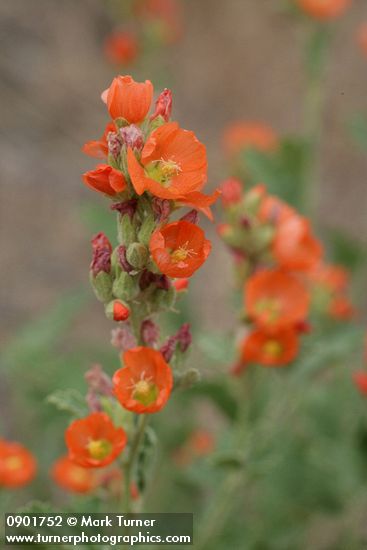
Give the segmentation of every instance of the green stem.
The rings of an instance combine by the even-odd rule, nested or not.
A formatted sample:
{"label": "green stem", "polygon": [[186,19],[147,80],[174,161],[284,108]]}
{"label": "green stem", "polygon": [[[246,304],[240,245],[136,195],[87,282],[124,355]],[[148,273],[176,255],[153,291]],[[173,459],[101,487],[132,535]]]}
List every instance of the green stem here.
{"label": "green stem", "polygon": [[146,426],[148,420],[148,416],[144,414],[140,414],[138,418],[138,422],[134,436],[132,440],[129,454],[128,459],[124,466],[124,484],[125,488],[124,493],[124,513],[131,513],[132,509],[130,491],[132,474],[139,449],[141,443],[144,436]]}
{"label": "green stem", "polygon": [[306,214],[315,221],[319,202],[320,158],[320,147],[322,138],[323,122],[323,116],[325,101],[325,72],[327,65],[327,56],[330,37],[328,30],[323,26],[312,29],[311,34],[308,33],[307,37],[305,67],[306,81],[306,91],[304,99],[304,130],[309,149],[305,171],[304,198],[304,209]]}

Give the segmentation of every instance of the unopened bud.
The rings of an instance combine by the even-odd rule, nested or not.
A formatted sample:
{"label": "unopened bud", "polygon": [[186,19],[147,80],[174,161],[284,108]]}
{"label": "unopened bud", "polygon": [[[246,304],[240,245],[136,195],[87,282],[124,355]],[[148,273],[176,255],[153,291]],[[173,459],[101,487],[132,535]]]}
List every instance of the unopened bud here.
{"label": "unopened bud", "polygon": [[136,347],[136,340],[133,334],[129,325],[127,324],[116,328],[111,331],[111,344],[115,347],[121,351],[126,351],[132,348]]}
{"label": "unopened bud", "polygon": [[188,389],[200,381],[200,374],[198,370],[196,369],[189,369],[176,379],[176,387],[179,387],[183,389]]}
{"label": "unopened bud", "polygon": [[136,232],[129,213],[125,213],[124,215],[120,216],[118,223],[118,239],[120,243],[126,246],[136,241]]}
{"label": "unopened bud", "polygon": [[193,224],[197,224],[199,219],[198,211],[194,209],[190,210],[190,211],[180,218],[180,221],[186,221]]}
{"label": "unopened bud", "polygon": [[146,264],[148,260],[149,254],[147,247],[140,243],[135,242],[135,243],[129,245],[126,252],[126,258],[128,262],[132,266],[137,269],[142,269]]}
{"label": "unopened bud", "polygon": [[139,152],[143,149],[144,143],[144,137],[141,129],[133,124],[124,127],[119,130],[123,143],[127,147],[125,148],[130,148],[135,151],[139,151]]}
{"label": "unopened bud", "polygon": [[224,209],[237,203],[241,200],[243,191],[241,181],[236,178],[232,177],[224,181],[220,187],[221,191],[221,198]]}
{"label": "unopened bud", "polygon": [[115,210],[119,212],[122,216],[126,214],[128,214],[130,218],[130,220],[132,219],[135,213],[137,206],[137,199],[131,199],[126,201],[117,203],[113,203],[111,206],[111,210]]}
{"label": "unopened bud", "polygon": [[127,272],[124,271],[114,280],[112,288],[113,293],[116,298],[124,300],[131,300],[137,293],[137,286],[134,278],[130,276]]}
{"label": "unopened bud", "polygon": [[110,301],[112,297],[112,280],[110,274],[103,271],[101,271],[94,277],[92,270],[90,273],[90,282],[93,289],[98,300],[105,303]]}
{"label": "unopened bud", "polygon": [[155,106],[155,110],[149,120],[153,120],[159,116],[161,116],[166,123],[170,119],[172,108],[172,91],[166,88],[161,93],[157,99]]}
{"label": "unopened bud", "polygon": [[152,205],[153,211],[155,218],[159,223],[163,223],[169,218],[171,211],[171,204],[169,200],[165,199],[161,199],[155,196],[152,200]]}
{"label": "unopened bud", "polygon": [[191,329],[189,324],[187,323],[186,323],[181,326],[176,335],[177,341],[180,347],[180,350],[184,353],[188,349],[191,344],[192,340]]}
{"label": "unopened bud", "polygon": [[141,244],[148,245],[153,231],[155,227],[155,222],[153,214],[151,212],[151,214],[147,216],[143,222],[140,230],[138,234],[138,238]]}
{"label": "unopened bud", "polygon": [[118,322],[121,321],[125,321],[129,318],[130,310],[128,306],[122,301],[117,299],[112,301],[105,307],[105,311],[107,318]]}
{"label": "unopened bud", "polygon": [[117,133],[113,132],[109,132],[107,136],[108,151],[112,156],[115,160],[117,159],[120,154],[122,145],[122,140],[120,136]]}
{"label": "unopened bud", "polygon": [[151,319],[147,319],[142,322],[141,328],[141,337],[144,344],[148,346],[152,347],[156,344],[159,337],[159,328]]}

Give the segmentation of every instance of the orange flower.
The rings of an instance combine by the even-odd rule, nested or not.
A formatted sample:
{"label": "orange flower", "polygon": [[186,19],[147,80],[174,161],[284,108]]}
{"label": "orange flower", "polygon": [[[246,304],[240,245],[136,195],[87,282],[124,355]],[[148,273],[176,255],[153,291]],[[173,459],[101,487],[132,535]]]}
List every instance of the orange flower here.
{"label": "orange flower", "polygon": [[278,145],[278,138],[272,128],[262,123],[256,122],[244,122],[240,121],[232,124],[225,130],[223,138],[223,145],[228,154],[232,155],[238,153],[241,149],[252,148],[266,152],[275,150]]}
{"label": "orange flower", "polygon": [[359,390],[362,394],[367,395],[367,372],[363,371],[358,371],[353,374],[353,379],[355,384]]}
{"label": "orange flower", "polygon": [[131,32],[112,32],[105,40],[104,47],[104,52],[106,57],[111,63],[118,64],[129,64],[136,59],[138,51],[138,46],[136,38]]}
{"label": "orange flower", "polygon": [[310,300],[309,294],[305,287],[296,276],[278,269],[276,270],[263,270],[256,273],[250,277],[245,287],[244,297],[246,310],[248,314],[257,324],[265,329],[274,331],[293,326],[307,317]]}
{"label": "orange flower", "polygon": [[108,154],[108,146],[107,137],[110,132],[115,132],[116,130],[114,123],[109,122],[106,127],[103,136],[99,140],[89,141],[85,143],[82,149],[83,152],[88,155],[95,158],[103,159],[107,158]]}
{"label": "orange flower", "polygon": [[182,18],[179,1],[175,0],[136,0],[136,11],[138,15],[149,20],[151,28],[151,21],[156,21],[161,24],[162,39],[166,42],[170,43],[179,39],[182,32]]}
{"label": "orange flower", "polygon": [[188,194],[199,191],[205,183],[207,178],[207,162],[205,146],[199,142],[194,133],[180,128],[176,122],[169,122],[154,130],[146,142],[141,155],[141,162],[139,163],[132,150],[128,149],[128,169],[136,192],[140,195],[147,191],[158,197],[165,199],[181,200]]}
{"label": "orange flower", "polygon": [[202,429],[198,429],[192,433],[189,439],[188,444],[189,447],[196,456],[204,456],[210,454],[214,449],[215,445],[215,441],[213,435],[209,431]]}
{"label": "orange flower", "polygon": [[143,347],[137,347],[123,353],[122,356],[124,367],[115,372],[113,377],[114,391],[117,398],[123,407],[131,411],[138,413],[155,413],[162,409],[166,403],[170,395],[173,385],[173,378],[171,370],[160,352],[151,348]]}
{"label": "orange flower", "polygon": [[331,301],[329,308],[329,312],[331,316],[336,319],[345,320],[349,320],[356,316],[356,312],[353,306],[348,298],[342,295],[336,295]]}
{"label": "orange flower", "polygon": [[342,266],[338,265],[320,263],[312,270],[308,274],[309,278],[313,284],[321,285],[332,292],[337,292],[344,291],[348,285],[349,277],[348,271]]}
{"label": "orange flower", "polygon": [[126,434],[122,428],[116,428],[107,414],[102,412],[96,412],[84,418],[73,421],[67,429],[65,435],[66,444],[69,451],[69,458],[80,466],[87,468],[102,467],[113,462],[125,447],[127,440]]}
{"label": "orange flower", "polygon": [[89,468],[85,468],[75,463],[67,456],[60,457],[53,465],[51,471],[51,476],[56,483],[62,488],[68,491],[79,493],[87,493],[93,490],[96,485],[96,479],[94,473]]}
{"label": "orange flower", "polygon": [[131,76],[116,76],[112,82],[110,88],[102,93],[102,98],[107,104],[108,111],[113,119],[122,118],[126,120],[129,124],[134,124],[142,122],[148,114],[152,102],[153,94],[153,84],[148,80],[142,83],[135,82]]}
{"label": "orange flower", "polygon": [[173,278],[183,278],[190,277],[206,260],[211,250],[211,245],[210,241],[206,239],[203,230],[194,224],[184,221],[178,221],[166,225],[154,232],[150,241],[150,249],[153,259],[162,273]]}
{"label": "orange flower", "polygon": [[105,194],[111,197],[126,190],[126,181],[124,175],[119,171],[106,164],[100,164],[93,170],[87,172],[82,175],[83,180],[86,185],[94,190]]}
{"label": "orange flower", "polygon": [[324,20],[340,16],[347,8],[350,4],[352,0],[298,0],[298,4],[300,8],[313,18],[318,19]]}
{"label": "orange flower", "polygon": [[243,192],[242,184],[240,180],[234,177],[232,177],[227,179],[222,183],[220,188],[221,190],[221,198],[224,209],[234,204],[236,204],[241,200]]}
{"label": "orange flower", "polygon": [[358,31],[357,36],[358,43],[363,54],[367,57],[367,22],[364,22],[360,27]]}
{"label": "orange flower", "polygon": [[249,363],[257,363],[264,366],[282,366],[287,364],[294,360],[298,353],[299,347],[298,337],[296,331],[290,327],[277,332],[269,334],[260,329],[256,329],[247,336],[243,343],[241,356],[243,368]]}
{"label": "orange flower", "polygon": [[0,487],[14,488],[23,486],[29,483],[34,478],[36,471],[36,461],[33,455],[24,447],[18,443],[14,442],[9,442],[4,440],[0,440]]}
{"label": "orange flower", "polygon": [[312,235],[309,221],[302,217],[295,214],[289,216],[278,224],[272,246],[272,250],[275,258],[281,267],[292,270],[308,270],[314,267],[320,260],[322,253],[322,247],[319,241]]}

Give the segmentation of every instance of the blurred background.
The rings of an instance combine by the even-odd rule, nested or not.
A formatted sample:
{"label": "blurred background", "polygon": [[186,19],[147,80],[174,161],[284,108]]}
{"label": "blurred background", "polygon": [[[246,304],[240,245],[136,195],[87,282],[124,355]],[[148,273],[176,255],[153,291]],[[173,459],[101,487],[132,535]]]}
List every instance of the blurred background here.
{"label": "blurred background", "polygon": [[[85,141],[100,138],[106,122],[106,110],[99,97],[117,72],[131,73],[136,80],[151,79],[157,92],[168,86],[174,95],[173,118],[179,120],[182,127],[190,129],[206,144],[209,158],[209,186],[212,190],[229,174],[222,145],[222,132],[229,123],[241,120],[262,121],[280,135],[304,132],[303,102],[305,85],[303,54],[305,28],[282,0],[182,0],[182,27],[179,39],[146,54],[146,58],[122,70],[107,61],[103,49],[105,38],[123,19],[118,0],[1,0],[0,5],[0,103],[2,107],[1,141],[0,222],[1,272],[0,303],[0,342],[3,350],[0,377],[1,426],[4,436],[25,442],[36,454],[42,447],[41,460],[46,469],[62,448],[62,430],[68,419],[45,404],[46,395],[55,388],[75,385],[85,392],[83,375],[92,362],[107,363],[112,370],[116,360],[115,350],[108,347],[111,327],[88,285],[91,235],[101,230],[112,236],[114,229],[106,202],[82,185],[80,174],[96,165],[80,151]],[[355,33],[367,15],[366,0],[354,0],[346,15],[334,23],[330,58],[324,74],[325,103],[320,153],[319,194],[316,217],[324,229],[337,228],[366,250],[367,212],[365,129],[357,125],[359,113],[366,112],[367,63],[358,46]],[[233,285],[229,257],[212,224],[203,222],[214,244],[210,258],[193,280],[184,308],[202,332],[229,330],[235,325],[235,305],[228,299]],[[299,548],[358,550],[361,546],[338,546],[332,535],[336,524],[321,514]],[[202,469],[188,479],[173,480],[166,502],[174,501],[178,490],[182,491],[181,506],[188,508],[203,497],[195,492],[196,480],[209,475]],[[199,405],[201,422],[219,432],[228,423],[209,402]],[[272,545],[256,535],[245,547],[258,550],[296,548],[292,534]],[[184,437],[172,420],[166,428],[169,453]],[[50,498],[53,489],[40,482],[29,491],[29,497]],[[297,521],[314,505],[324,501],[325,492],[297,508]],[[300,469],[290,481],[290,503],[297,494],[297,479],[305,473]],[[210,372],[210,363],[197,354],[195,366]],[[365,292],[357,295],[363,321],[367,303]],[[363,477],[339,490],[352,498],[349,492]],[[219,396],[222,408],[231,416],[231,407]],[[359,519],[354,501],[351,516],[356,523]],[[267,511],[277,508],[268,494]],[[328,451],[327,445],[320,452],[323,458]],[[350,386],[348,399],[355,399]],[[316,475],[315,487],[322,482]]]}

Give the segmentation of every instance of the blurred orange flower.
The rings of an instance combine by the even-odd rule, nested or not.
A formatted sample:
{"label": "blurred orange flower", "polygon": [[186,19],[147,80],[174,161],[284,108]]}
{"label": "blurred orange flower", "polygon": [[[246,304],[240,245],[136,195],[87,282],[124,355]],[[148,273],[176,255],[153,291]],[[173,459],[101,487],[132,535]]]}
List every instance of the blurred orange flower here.
{"label": "blurred orange flower", "polygon": [[312,17],[318,19],[324,20],[340,16],[348,8],[351,3],[351,0],[297,0],[299,7],[305,12]]}
{"label": "blurred orange flower", "polygon": [[9,442],[4,440],[0,440],[0,487],[13,488],[20,487],[28,484],[34,478],[37,468],[36,461],[32,453],[20,444],[15,442]]}
{"label": "blurred orange flower", "polygon": [[93,471],[88,468],[84,468],[74,462],[66,455],[59,458],[53,465],[51,471],[51,477],[60,487],[68,491],[79,493],[87,493],[93,490],[96,485],[96,478]]}
{"label": "blurred orange flower", "polygon": [[329,313],[333,318],[341,320],[349,320],[356,316],[356,310],[351,302],[346,296],[342,295],[338,295],[333,297],[330,304],[329,309]]}
{"label": "blurred orange flower", "polygon": [[310,301],[310,295],[306,288],[295,275],[291,274],[279,269],[273,270],[266,269],[258,272],[251,276],[245,286],[244,295],[245,306],[247,313],[258,325],[266,330],[279,330],[288,327],[295,326],[298,322],[304,321],[308,313]]}
{"label": "blurred orange flower", "polygon": [[359,390],[362,394],[367,395],[367,372],[363,371],[358,371],[353,374],[353,379],[355,384]]}
{"label": "blurred orange flower", "polygon": [[224,209],[240,201],[243,195],[243,187],[241,181],[237,178],[231,177],[222,182],[220,187],[221,193],[221,198]]}
{"label": "blurred orange flower", "polygon": [[147,115],[151,105],[153,96],[153,84],[148,80],[142,83],[135,82],[131,76],[127,75],[125,76],[118,76],[114,78],[109,88],[103,92],[102,99],[106,104],[112,119],[123,118],[130,124],[141,123]]}
{"label": "blurred orange flower", "polygon": [[252,148],[262,151],[272,151],[277,148],[279,141],[277,136],[272,128],[260,122],[253,122],[239,121],[228,126],[223,135],[223,144],[226,151],[229,155],[237,154],[241,149]]}
{"label": "blurred orange flower", "polygon": [[288,364],[296,358],[299,350],[299,345],[298,336],[296,330],[292,328],[287,328],[278,332],[268,333],[260,329],[256,329],[249,334],[243,341],[241,358],[244,369],[248,363],[257,363],[266,366],[282,366]]}
{"label": "blurred orange flower", "polygon": [[104,44],[104,52],[108,61],[114,64],[127,65],[136,59],[138,52],[138,43],[136,37],[131,32],[123,31],[115,31],[106,37]]}
{"label": "blurred orange flower", "polygon": [[272,248],[273,254],[279,266],[291,270],[308,270],[314,267],[320,260],[323,251],[321,243],[316,239],[312,233],[309,221],[297,214],[293,214],[282,220],[277,226]]}
{"label": "blurred orange flower", "polygon": [[173,278],[186,278],[191,276],[206,260],[211,250],[211,245],[210,241],[206,239],[203,230],[194,224],[184,221],[178,221],[166,225],[154,232],[151,238],[149,246],[153,259],[162,273]]}
{"label": "blurred orange flower", "polygon": [[116,428],[107,414],[102,412],[95,412],[84,418],[73,421],[67,429],[65,433],[65,439],[67,447],[69,451],[69,457],[72,461],[85,468],[102,467],[113,462],[122,451],[127,443],[127,439],[125,431],[121,428]]}
{"label": "blurred orange flower", "polygon": [[95,169],[87,172],[82,175],[82,178],[85,184],[96,191],[103,193],[111,197],[126,190],[127,187],[124,175],[119,171],[106,164],[99,164]]}
{"label": "blurred orange flower", "polygon": [[96,158],[103,159],[107,158],[108,154],[108,146],[107,137],[110,132],[115,132],[116,130],[114,123],[109,122],[106,127],[103,136],[99,140],[95,140],[89,141],[85,143],[82,149],[84,153],[92,157]]}
{"label": "blurred orange flower", "polygon": [[113,377],[114,391],[117,398],[123,407],[136,413],[155,413],[162,409],[168,400],[173,386],[173,380],[172,371],[160,352],[151,348],[143,347],[137,347],[127,351],[122,354],[122,358],[124,367],[116,371]]}
{"label": "blurred orange flower", "polygon": [[138,15],[150,21],[158,21],[161,25],[161,37],[164,42],[170,43],[179,39],[182,33],[182,21],[181,6],[178,0],[135,0],[135,10]]}

